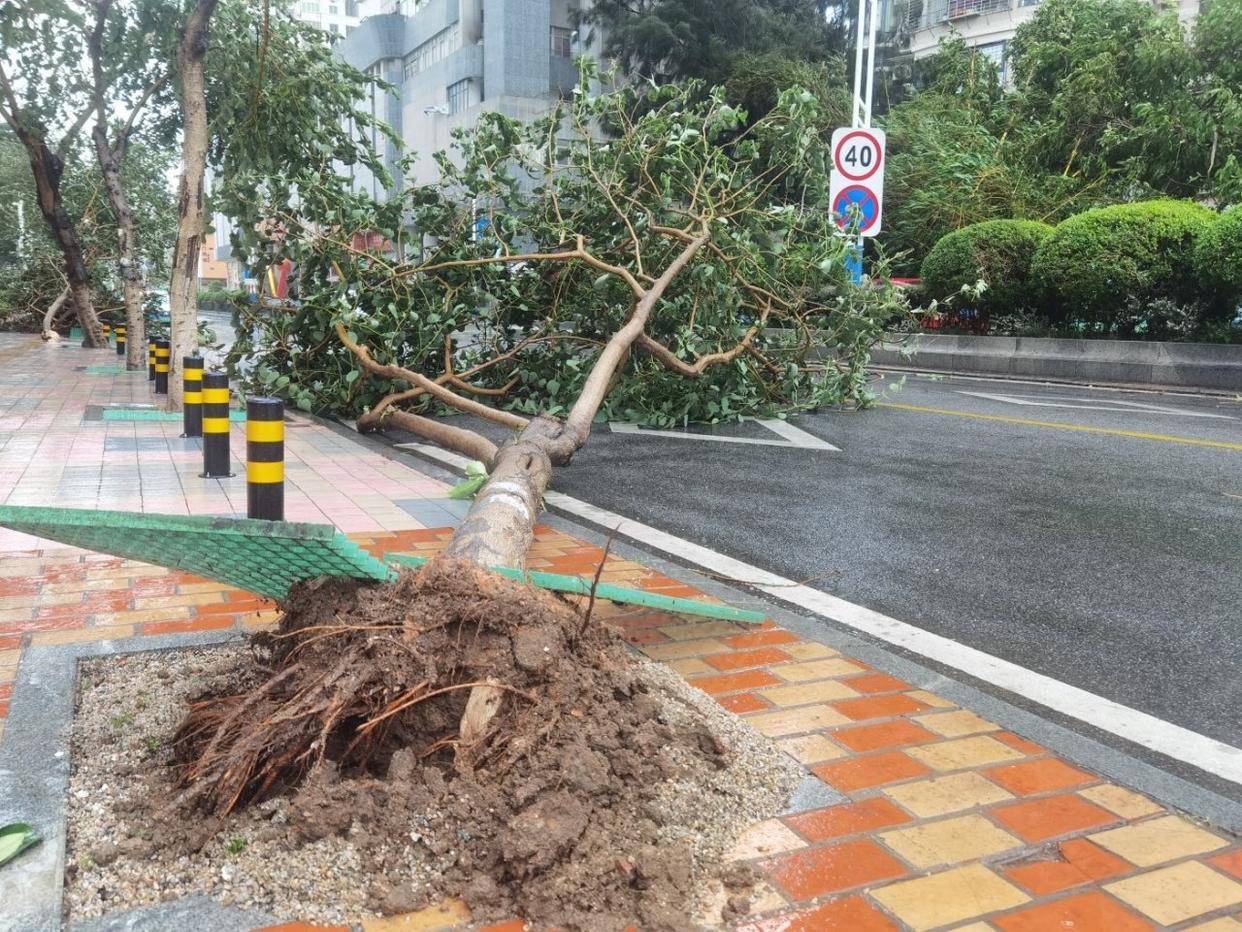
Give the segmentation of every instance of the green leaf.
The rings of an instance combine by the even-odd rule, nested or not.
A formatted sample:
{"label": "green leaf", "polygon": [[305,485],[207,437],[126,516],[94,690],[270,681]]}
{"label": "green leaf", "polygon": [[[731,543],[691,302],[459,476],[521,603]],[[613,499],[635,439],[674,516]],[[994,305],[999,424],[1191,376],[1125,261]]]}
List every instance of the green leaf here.
{"label": "green leaf", "polygon": [[43,840],[28,823],[13,823],[0,828],[0,867],[13,860],[24,851]]}
{"label": "green leaf", "polygon": [[484,484],[487,480],[487,476],[480,476],[469,478],[453,487],[448,494],[448,498],[456,500],[467,500],[472,499],[477,492]]}

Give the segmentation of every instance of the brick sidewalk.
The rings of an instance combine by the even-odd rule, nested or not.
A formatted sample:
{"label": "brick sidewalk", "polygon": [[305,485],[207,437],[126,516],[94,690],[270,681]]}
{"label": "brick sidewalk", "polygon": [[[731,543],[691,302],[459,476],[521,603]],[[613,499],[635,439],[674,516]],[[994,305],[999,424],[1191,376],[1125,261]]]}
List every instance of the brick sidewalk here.
{"label": "brick sidewalk", "polygon": [[[767,821],[751,828],[735,852],[765,878],[754,903],[753,932],[832,929],[1101,930],[1187,928],[1242,931],[1242,851],[1235,840],[1066,761],[947,700],[769,623],[761,628],[642,612],[612,611],[612,619],[641,651],[670,666],[774,741],[849,802]],[[82,421],[86,405],[150,400],[144,377],[83,375],[75,367],[111,364],[103,352],[45,347],[31,340],[0,336],[0,502],[68,505],[188,513],[232,513],[245,481],[200,480],[197,444],[178,438],[178,424]],[[229,628],[253,630],[273,622],[272,604],[225,586],[162,568],[64,548],[0,530],[0,725],[23,648],[33,645]],[[417,517],[451,516],[443,485],[306,419],[290,433],[290,519],[334,522],[372,552],[436,553],[452,530],[425,526]],[[530,566],[562,573],[593,575],[603,551],[550,528],[540,527]],[[697,590],[631,562],[610,558],[603,578],[674,595],[697,596]],[[447,928],[464,918],[459,904],[388,920],[358,920],[367,932]],[[316,928],[294,922],[284,932]],[[233,449],[245,449],[237,430]]]}

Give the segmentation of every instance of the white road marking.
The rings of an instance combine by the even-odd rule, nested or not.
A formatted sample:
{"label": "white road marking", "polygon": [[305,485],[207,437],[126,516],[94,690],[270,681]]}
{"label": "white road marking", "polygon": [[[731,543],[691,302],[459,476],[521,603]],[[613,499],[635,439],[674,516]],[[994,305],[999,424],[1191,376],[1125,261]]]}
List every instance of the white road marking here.
{"label": "white road marking", "polygon": [[1231,415],[1186,410],[1172,407],[1111,399],[1092,400],[1054,396],[1019,396],[1004,394],[955,390],[957,394],[997,401],[1022,406],[1097,410],[1118,413],[1159,413],[1187,417],[1223,419],[1234,419]]}
{"label": "white road marking", "polygon": [[683,439],[703,441],[775,446],[780,447],[840,452],[839,448],[806,432],[781,419],[747,418],[765,427],[780,439],[734,437],[669,430],[647,429],[631,423],[619,422],[609,422],[609,428],[614,433],[638,435],[645,437]]}
{"label": "white road marking", "polygon": [[[782,577],[561,493],[548,491],[546,502],[586,521],[725,578],[743,581],[774,599],[786,602],[957,670],[1053,710],[1230,781],[1242,784],[1242,750],[960,643]],[[428,457],[462,469],[470,460],[427,444],[405,444]]]}

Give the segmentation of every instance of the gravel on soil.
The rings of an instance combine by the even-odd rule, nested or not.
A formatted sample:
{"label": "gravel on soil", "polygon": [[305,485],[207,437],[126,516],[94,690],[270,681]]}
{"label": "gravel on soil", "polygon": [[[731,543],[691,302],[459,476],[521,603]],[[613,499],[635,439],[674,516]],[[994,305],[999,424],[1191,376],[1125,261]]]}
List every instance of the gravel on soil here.
{"label": "gravel on soil", "polygon": [[[286,798],[278,797],[230,816],[225,827],[194,854],[157,849],[144,816],[153,786],[171,794],[167,776],[172,757],[168,744],[184,717],[187,703],[204,694],[243,689],[253,684],[257,670],[245,645],[140,653],[85,661],[80,665],[76,715],[72,726],[65,903],[65,921],[76,921],[196,894],[207,895],[223,905],[260,910],[283,919],[338,923],[417,908],[425,901],[419,892],[458,857],[435,813],[410,813],[409,836],[379,838],[355,824],[343,834],[297,843],[289,839]],[[727,766],[702,781],[667,780],[661,790],[663,843],[688,846],[697,883],[692,912],[704,926],[719,923],[725,892],[699,868],[722,863],[744,829],[781,811],[805,773],[795,761],[662,664],[640,662],[639,674],[663,700],[660,717],[672,726],[703,721],[730,749]]]}

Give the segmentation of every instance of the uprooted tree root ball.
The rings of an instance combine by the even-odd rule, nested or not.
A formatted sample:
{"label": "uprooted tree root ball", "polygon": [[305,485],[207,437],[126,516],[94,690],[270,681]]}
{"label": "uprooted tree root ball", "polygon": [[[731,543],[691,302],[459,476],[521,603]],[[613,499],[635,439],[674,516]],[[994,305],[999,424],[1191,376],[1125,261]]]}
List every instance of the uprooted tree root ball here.
{"label": "uprooted tree root ball", "polygon": [[[161,824],[197,825],[198,836],[182,838],[189,847],[206,843],[235,808],[288,797],[288,820],[305,841],[351,831],[422,842],[443,866],[436,893],[464,898],[478,920],[520,916],[537,924],[586,929],[622,928],[636,921],[645,929],[689,928],[692,893],[707,869],[737,893],[729,902],[746,903],[747,873],[696,862],[692,843],[663,831],[669,784],[711,782],[710,774],[727,766],[730,751],[698,717],[664,715],[667,697],[656,695],[613,630],[551,594],[442,557],[386,586],[325,578],[294,589],[277,632],[257,638],[267,676],[240,694],[211,696],[195,702],[177,734],[173,755],[182,793]],[[456,856],[444,863],[446,829]]]}

